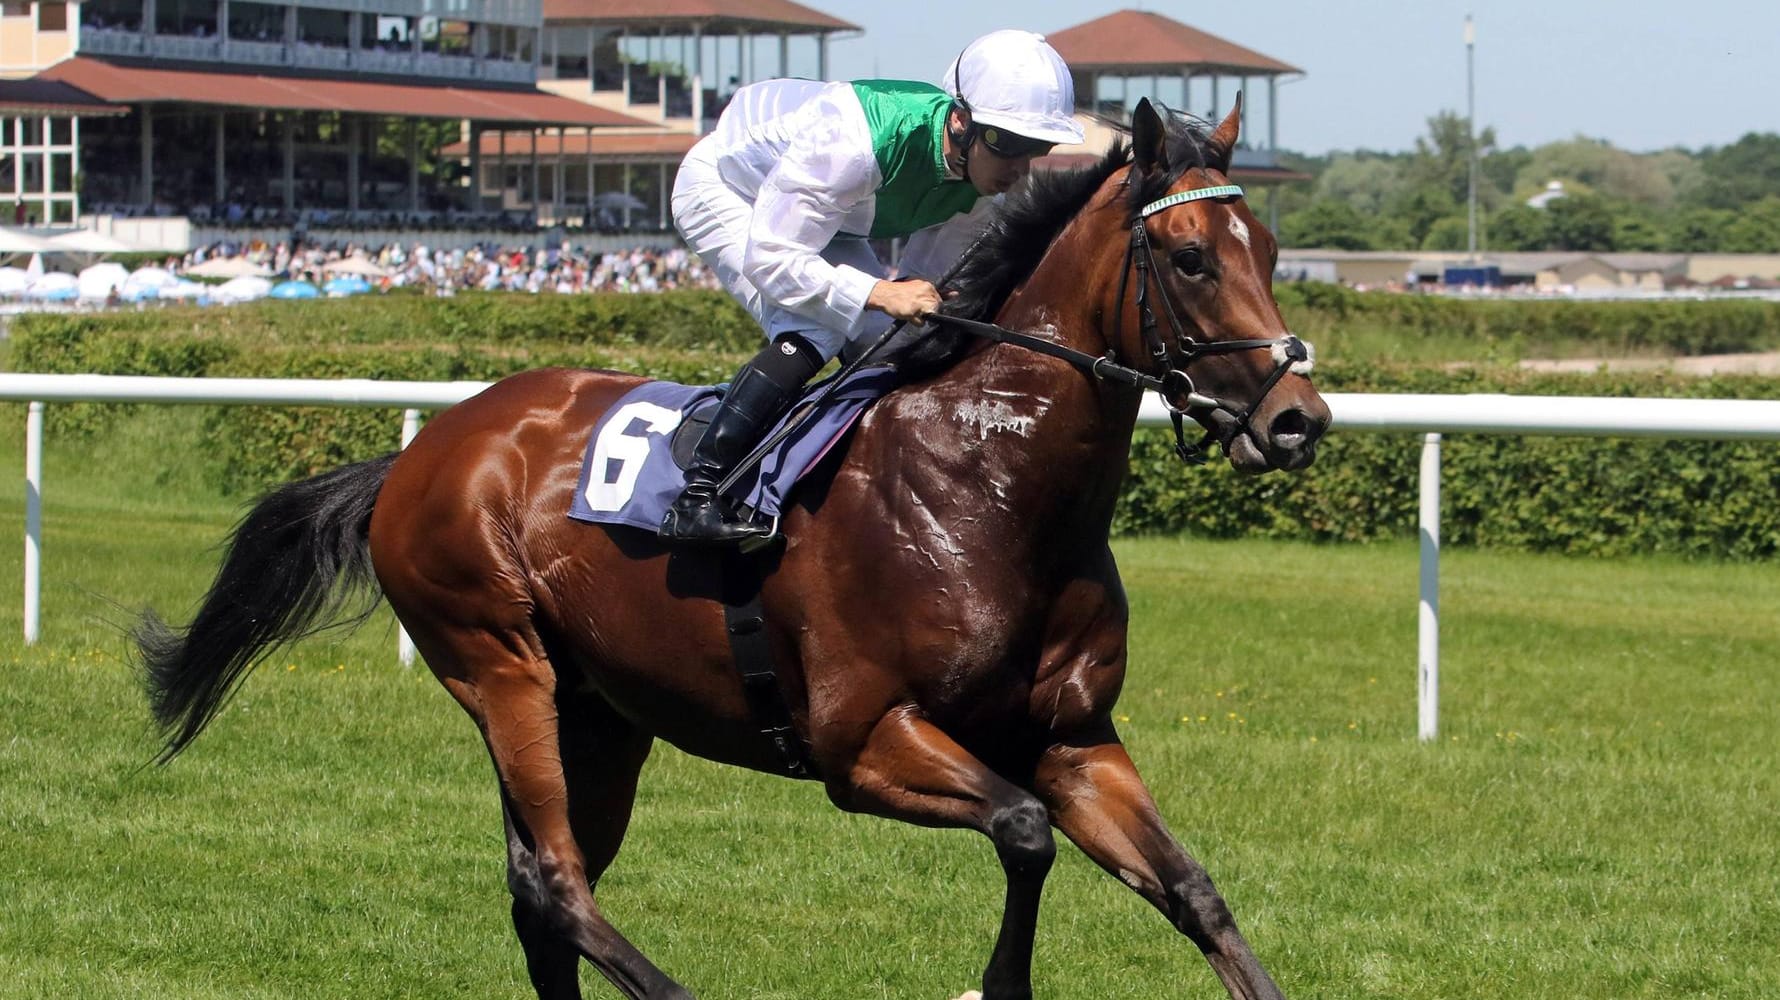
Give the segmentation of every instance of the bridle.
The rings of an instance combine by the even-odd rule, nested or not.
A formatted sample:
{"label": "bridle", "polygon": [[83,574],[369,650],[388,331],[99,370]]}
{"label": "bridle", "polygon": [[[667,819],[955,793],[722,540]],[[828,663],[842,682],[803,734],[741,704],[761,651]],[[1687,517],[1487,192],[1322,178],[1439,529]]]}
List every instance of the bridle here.
{"label": "bridle", "polygon": [[[1238,185],[1224,184],[1170,194],[1144,206],[1135,217],[1122,266],[1113,333],[1104,356],[1096,356],[990,323],[937,314],[931,321],[952,325],[989,340],[1011,344],[1064,360],[1100,378],[1156,392],[1170,413],[1176,437],[1175,452],[1186,464],[1205,464],[1208,446],[1218,440],[1217,431],[1207,429],[1197,443],[1187,443],[1184,422],[1192,409],[1218,410],[1235,418],[1227,439],[1252,432],[1252,415],[1287,372],[1308,375],[1314,363],[1312,347],[1291,333],[1277,338],[1204,342],[1189,335],[1166,285],[1159,276],[1144,220],[1170,207],[1204,199],[1235,199],[1244,194]],[[1200,393],[1185,368],[1201,358],[1259,349],[1271,350],[1275,366],[1250,404],[1240,409],[1227,401]],[[1122,337],[1123,306],[1133,271],[1138,275],[1135,294],[1141,334],[1160,377],[1118,364],[1115,346]],[[1163,338],[1148,294],[1154,280],[1175,337],[1176,349],[1172,354]]]}

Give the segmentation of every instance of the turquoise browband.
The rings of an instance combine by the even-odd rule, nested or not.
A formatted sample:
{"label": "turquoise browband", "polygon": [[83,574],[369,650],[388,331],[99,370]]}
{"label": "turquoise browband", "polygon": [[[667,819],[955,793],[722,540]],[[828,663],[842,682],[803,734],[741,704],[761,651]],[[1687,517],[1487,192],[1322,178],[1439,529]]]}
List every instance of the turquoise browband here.
{"label": "turquoise browband", "polygon": [[1141,217],[1146,217],[1172,206],[1196,200],[1241,197],[1243,193],[1242,187],[1235,185],[1227,184],[1198,189],[1172,194],[1146,205],[1141,211]]}

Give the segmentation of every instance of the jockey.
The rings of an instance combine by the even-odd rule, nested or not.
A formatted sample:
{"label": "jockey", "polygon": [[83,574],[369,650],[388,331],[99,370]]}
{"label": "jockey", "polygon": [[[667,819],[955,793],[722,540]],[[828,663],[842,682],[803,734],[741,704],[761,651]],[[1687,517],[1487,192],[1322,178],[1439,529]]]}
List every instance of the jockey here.
{"label": "jockey", "polygon": [[[895,320],[920,322],[938,309],[942,296],[931,282],[960,256],[985,220],[992,198],[1015,186],[1053,145],[1080,143],[1084,132],[1073,118],[1074,92],[1068,67],[1039,34],[1003,29],[972,41],[946,71],[942,86],[900,81],[820,82],[772,79],[738,89],[711,133],[692,147],[680,169],[671,199],[676,228],[726,288],[764,327],[770,344],[738,371],[693,455],[687,486],[665,517],[658,534],[673,541],[719,543],[766,535],[768,530],[739,520],[716,485],[754,446],[813,374],[850,344],[868,346]],[[894,282],[866,240],[910,236]]]}

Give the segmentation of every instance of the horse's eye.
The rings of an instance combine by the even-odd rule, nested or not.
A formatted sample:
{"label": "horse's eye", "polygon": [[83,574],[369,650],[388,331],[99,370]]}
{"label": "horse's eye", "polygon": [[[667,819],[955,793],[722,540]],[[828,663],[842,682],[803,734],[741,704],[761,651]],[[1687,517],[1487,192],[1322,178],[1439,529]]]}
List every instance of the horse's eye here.
{"label": "horse's eye", "polygon": [[1189,246],[1175,251],[1172,257],[1173,264],[1182,273],[1189,276],[1196,276],[1202,274],[1205,269],[1205,263],[1203,251],[1198,246]]}

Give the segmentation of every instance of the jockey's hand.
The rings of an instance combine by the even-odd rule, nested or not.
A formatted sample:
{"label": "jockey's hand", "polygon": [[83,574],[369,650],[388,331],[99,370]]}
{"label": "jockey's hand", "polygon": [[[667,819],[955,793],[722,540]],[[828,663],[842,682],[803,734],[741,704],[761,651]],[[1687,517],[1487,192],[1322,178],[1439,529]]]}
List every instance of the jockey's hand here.
{"label": "jockey's hand", "polygon": [[901,281],[877,281],[866,301],[867,307],[883,312],[898,320],[922,322],[938,310],[941,303],[941,297],[934,285],[926,281],[917,279]]}

